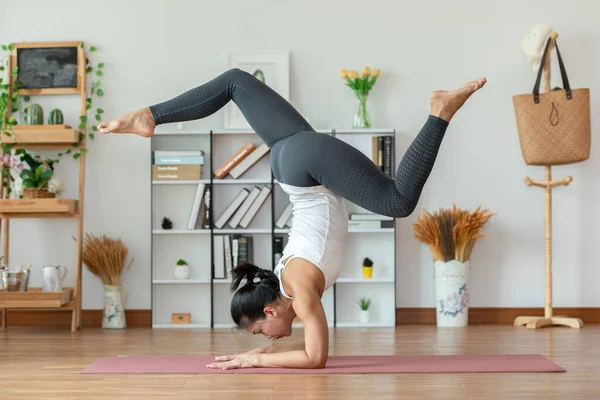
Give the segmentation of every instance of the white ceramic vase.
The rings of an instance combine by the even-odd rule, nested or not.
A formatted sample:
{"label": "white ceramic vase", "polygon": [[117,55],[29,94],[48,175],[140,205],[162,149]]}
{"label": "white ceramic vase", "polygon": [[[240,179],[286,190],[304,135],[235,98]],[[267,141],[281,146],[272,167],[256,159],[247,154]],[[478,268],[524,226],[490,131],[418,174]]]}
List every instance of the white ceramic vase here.
{"label": "white ceramic vase", "polygon": [[[109,329],[122,329],[126,328],[125,307],[127,296],[127,290],[125,286],[120,286],[104,285],[104,304],[102,328]],[[121,288],[125,289],[125,295],[123,296],[121,292]]]}
{"label": "white ceramic vase", "polygon": [[370,322],[370,310],[360,310],[360,321],[362,324],[366,324]]}
{"label": "white ceramic vase", "polygon": [[436,261],[434,265],[436,301],[436,321],[438,327],[466,327],[468,323],[469,297],[469,290],[468,286],[470,271],[470,261],[463,262],[452,260],[448,262]]}
{"label": "white ceramic vase", "polygon": [[175,279],[182,280],[188,279],[190,275],[190,270],[189,265],[176,265],[173,272],[174,276]]}

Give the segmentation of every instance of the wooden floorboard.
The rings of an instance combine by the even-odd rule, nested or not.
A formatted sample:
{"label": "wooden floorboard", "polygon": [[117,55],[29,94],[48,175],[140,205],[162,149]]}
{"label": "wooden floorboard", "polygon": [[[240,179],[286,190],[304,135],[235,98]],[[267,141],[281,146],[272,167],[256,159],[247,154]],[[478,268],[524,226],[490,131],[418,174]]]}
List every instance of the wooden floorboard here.
{"label": "wooden floorboard", "polygon": [[[368,399],[458,399],[599,399],[600,394],[600,325],[591,324],[579,329],[557,327],[534,330],[507,325],[470,326],[464,329],[439,329],[434,326],[417,325],[392,328],[340,328],[330,330],[331,354],[341,355],[362,354],[508,354],[539,353],[568,370],[564,373],[380,374],[374,375],[81,375],[80,371],[103,356],[122,354],[230,354],[270,344],[265,338],[224,329],[169,330],[165,329],[134,328],[118,331],[87,328],[73,334],[66,328],[14,327],[0,333],[0,400],[20,399],[71,400],[96,399],[216,399]],[[302,340],[302,329],[295,329],[292,337],[275,343]]]}

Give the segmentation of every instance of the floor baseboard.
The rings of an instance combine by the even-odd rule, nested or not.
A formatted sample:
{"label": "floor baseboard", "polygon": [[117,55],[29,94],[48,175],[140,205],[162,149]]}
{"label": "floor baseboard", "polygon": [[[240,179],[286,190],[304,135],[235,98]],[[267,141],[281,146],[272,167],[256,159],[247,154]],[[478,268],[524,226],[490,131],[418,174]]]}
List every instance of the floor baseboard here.
{"label": "floor baseboard", "polygon": [[[505,325],[512,325],[515,319],[520,316],[544,316],[544,308],[482,308],[476,307],[469,309],[469,324],[474,325],[488,324]],[[55,310],[8,310],[8,326],[71,326],[71,312]],[[396,308],[396,325],[432,325],[436,323],[436,308]],[[580,318],[586,324],[600,324],[600,307],[577,307],[575,308],[554,308],[553,313],[556,317],[561,315]],[[152,321],[151,310],[126,310],[126,321],[128,327],[152,327]],[[102,310],[82,310],[82,327],[100,327],[102,320]]]}
{"label": "floor baseboard", "polygon": [[[72,314],[70,310],[66,311],[56,310],[20,310],[9,310],[8,315],[8,327],[15,326],[70,326]],[[152,326],[151,310],[126,310],[126,322],[128,327],[148,327]],[[82,310],[81,318],[81,322],[82,327],[100,327],[102,323],[103,310]]]}
{"label": "floor baseboard", "polygon": [[[544,308],[494,308],[474,307],[469,309],[469,324],[474,325],[487,324],[508,325],[512,325],[517,317],[522,316],[544,316]],[[427,325],[436,323],[436,308],[396,308],[396,325]],[[600,307],[577,307],[573,308],[553,308],[553,316],[564,316],[580,318],[584,323],[595,324],[600,323]]]}

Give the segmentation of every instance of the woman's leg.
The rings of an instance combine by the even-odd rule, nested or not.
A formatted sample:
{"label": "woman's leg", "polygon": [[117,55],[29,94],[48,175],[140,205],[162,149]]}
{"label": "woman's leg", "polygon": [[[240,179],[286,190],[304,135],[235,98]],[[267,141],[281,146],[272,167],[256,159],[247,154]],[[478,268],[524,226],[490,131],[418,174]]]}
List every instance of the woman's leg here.
{"label": "woman's leg", "polygon": [[210,116],[221,109],[231,100],[235,103],[253,129],[270,148],[278,141],[300,131],[312,130],[313,129],[291,104],[270,87],[247,72],[234,68],[199,86],[189,90],[167,101],[156,104],[146,108],[134,111],[108,124],[102,124],[98,127],[102,133],[133,133],[143,136],[151,136],[156,125],[200,119]]}
{"label": "woman's leg", "polygon": [[[431,97],[431,111],[424,125],[404,155],[398,167],[395,179],[388,176],[364,154],[352,146],[338,139],[322,135],[299,134],[283,146],[294,143],[296,148],[305,146],[310,142],[315,151],[310,155],[309,168],[310,177],[344,198],[371,212],[398,218],[410,215],[416,207],[425,184],[432,170],[448,125],[453,116],[469,97],[474,92],[485,84],[485,78],[466,85],[454,91],[435,91]],[[305,139],[306,144],[295,143]],[[288,168],[283,162],[281,168]]]}

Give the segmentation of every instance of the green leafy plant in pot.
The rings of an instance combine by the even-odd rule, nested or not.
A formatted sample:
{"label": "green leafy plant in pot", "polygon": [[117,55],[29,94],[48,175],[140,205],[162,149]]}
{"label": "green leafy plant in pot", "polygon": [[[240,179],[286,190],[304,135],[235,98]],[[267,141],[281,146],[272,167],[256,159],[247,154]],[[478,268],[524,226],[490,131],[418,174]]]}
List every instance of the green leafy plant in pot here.
{"label": "green leafy plant in pot", "polygon": [[361,297],[358,302],[358,304],[360,308],[360,319],[361,323],[365,324],[369,322],[370,320],[370,310],[369,310],[371,303],[371,299],[365,297]]}
{"label": "green leafy plant in pot", "polygon": [[56,191],[49,190],[49,184],[54,176],[54,160],[41,160],[24,151],[19,154],[21,154],[21,161],[25,162],[30,168],[23,168],[20,174],[20,178],[22,179],[23,193],[22,194],[23,198],[54,198],[56,195]]}
{"label": "green leafy plant in pot", "polygon": [[179,259],[176,264],[175,268],[174,269],[174,275],[175,279],[182,280],[188,279],[190,275],[190,269],[188,263],[184,260],[183,259]]}

